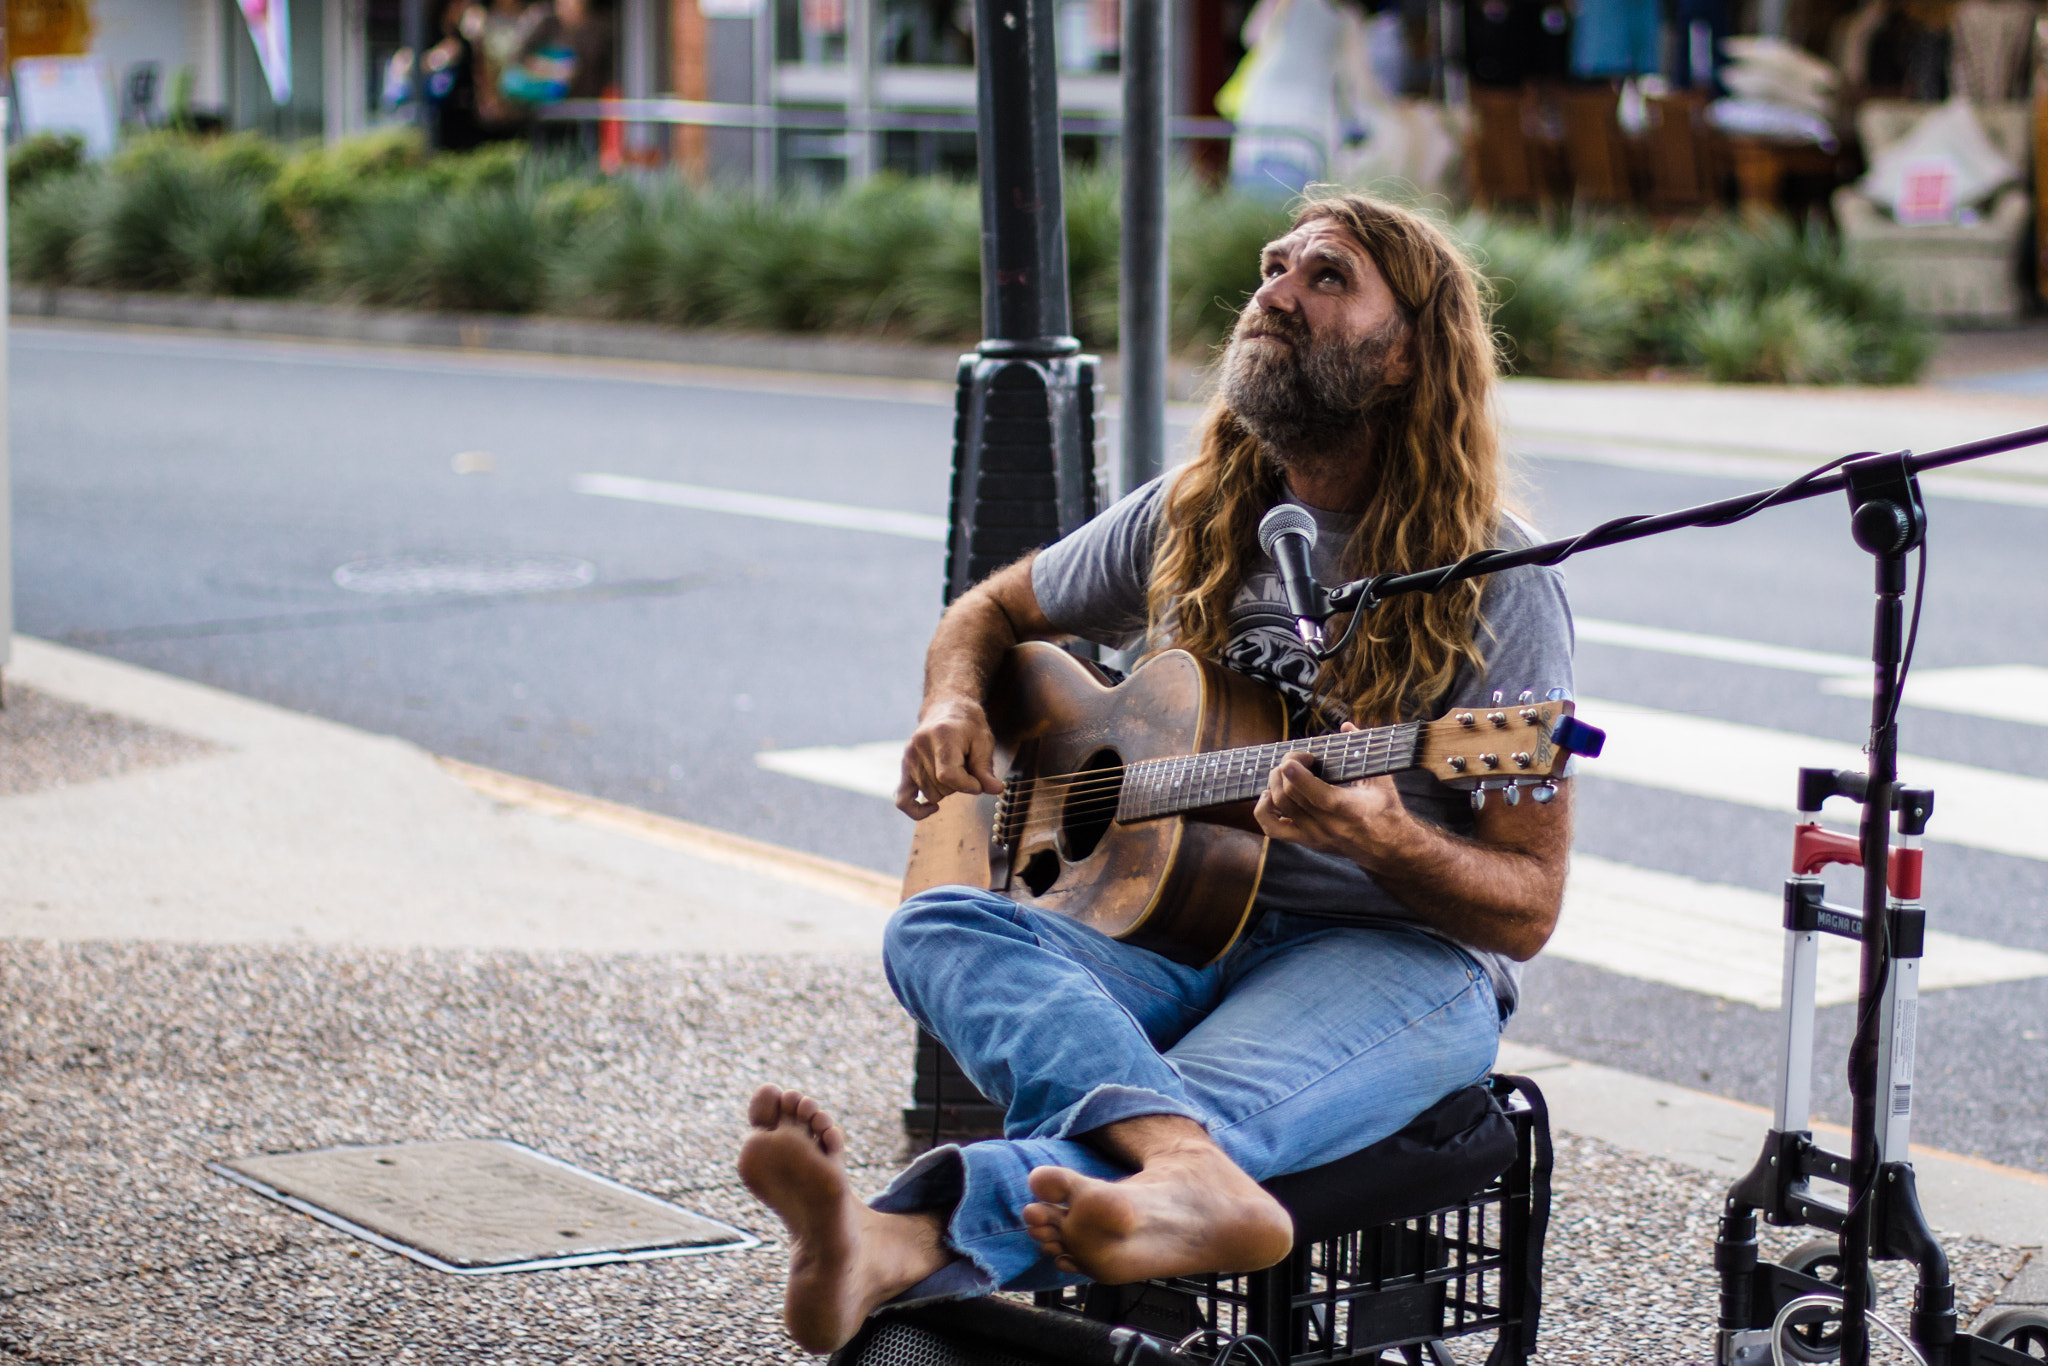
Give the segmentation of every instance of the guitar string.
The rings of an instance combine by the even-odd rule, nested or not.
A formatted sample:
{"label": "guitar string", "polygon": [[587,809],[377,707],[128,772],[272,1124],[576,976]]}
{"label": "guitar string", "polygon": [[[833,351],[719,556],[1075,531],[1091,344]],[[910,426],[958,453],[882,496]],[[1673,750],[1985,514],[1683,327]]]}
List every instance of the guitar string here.
{"label": "guitar string", "polygon": [[[1346,747],[1339,753],[1313,756],[1341,770],[1362,759],[1369,766],[1393,763],[1400,744],[1399,740],[1386,740],[1371,745]],[[1066,805],[1072,807],[1076,798],[1138,790],[1124,774],[1128,770],[1099,770],[1093,772],[1108,775],[1092,781],[1069,780],[1064,796]],[[1249,779],[1261,784],[1287,755],[1303,752],[1288,748],[1264,764],[1248,764],[1244,771],[1225,771],[1217,764],[1195,787],[1233,786]],[[1028,800],[1040,794],[1035,789],[1056,779],[1049,777],[1018,782],[1004,789]],[[1149,765],[1174,763],[1174,759],[1141,762],[1128,767],[1141,769]],[[1151,795],[1175,796],[1188,790],[1183,786],[1177,789],[1164,789]],[[1351,781],[1376,774],[1362,772],[1342,777],[1337,781]],[[1264,774],[1249,771],[1256,766],[1264,767]],[[1207,756],[1197,755],[1184,758],[1201,758]]]}
{"label": "guitar string", "polygon": [[[1399,741],[1392,737],[1376,737],[1374,743],[1364,746],[1347,746],[1342,754],[1329,757],[1339,760],[1337,782],[1348,782],[1397,770],[1378,766],[1394,764]],[[1077,792],[1070,790],[1060,805],[1065,818],[1088,814],[1106,806],[1118,805],[1126,788],[1120,784],[1109,789],[1100,785]],[[1259,789],[1261,775],[1244,772],[1217,775],[1207,782],[1206,787],[1232,787],[1247,779],[1254,779],[1249,797]],[[1027,812],[1038,804],[1029,801],[1028,783],[1020,783],[1005,791],[1025,794]],[[1363,771],[1353,774],[1340,771],[1358,760],[1364,760],[1367,769],[1377,768],[1377,772]],[[1179,797],[1185,793],[1168,790],[1143,796]],[[1245,798],[1217,797],[1205,804],[1216,804]],[[1013,802],[1009,809],[1018,809]],[[1289,749],[1287,753],[1302,752]]]}
{"label": "guitar string", "polygon": [[1395,733],[1410,730],[1418,723],[1403,723],[1392,726],[1331,736],[1311,737],[1299,742],[1285,741],[1230,750],[1212,751],[1140,761],[1130,764],[1056,774],[1036,775],[1007,786],[1027,792],[1043,784],[1059,783],[1120,782],[1130,769],[1151,767],[1179,762],[1205,760],[1214,765],[1229,755],[1270,754],[1275,755],[1275,766],[1288,755],[1305,751],[1320,760],[1356,758],[1361,749],[1368,752],[1376,745],[1393,745],[1409,737]]}

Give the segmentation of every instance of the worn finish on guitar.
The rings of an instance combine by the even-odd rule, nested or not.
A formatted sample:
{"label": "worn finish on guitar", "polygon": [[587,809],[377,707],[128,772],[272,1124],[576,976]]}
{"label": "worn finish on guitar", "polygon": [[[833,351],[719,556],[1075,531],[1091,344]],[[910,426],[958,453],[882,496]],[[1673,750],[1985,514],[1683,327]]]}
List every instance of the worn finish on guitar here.
{"label": "worn finish on guitar", "polygon": [[1081,920],[1113,937],[1134,941],[1184,963],[1207,963],[1227,949],[1251,912],[1267,843],[1252,821],[1250,799],[1127,823],[1114,820],[1123,765],[1267,743],[1285,737],[1287,711],[1277,693],[1187,652],[1169,651],[1149,661],[1120,686],[1058,647],[1033,641],[1010,650],[990,691],[989,718],[996,740],[996,768],[1007,784],[1003,797],[956,793],[918,825],[904,895],[949,882],[991,889],[1019,902]]}
{"label": "worn finish on guitar", "polygon": [[[1224,953],[1248,921],[1268,847],[1251,814],[1273,771],[1290,753],[1308,752],[1323,779],[1338,784],[1420,767],[1453,786],[1501,792],[1512,803],[1527,784],[1536,802],[1546,800],[1569,756],[1558,724],[1572,715],[1571,702],[1525,695],[1511,706],[1496,692],[1494,708],[1460,710],[1445,718],[1288,740],[1284,701],[1266,686],[1179,650],[1150,658],[1121,685],[1054,645],[1031,641],[1007,651],[986,701],[1004,793],[951,795],[917,827],[903,894],[951,883],[993,890],[1017,902],[1073,918],[1184,963],[1204,965]],[[1583,750],[1597,753],[1597,731],[1581,726]]]}

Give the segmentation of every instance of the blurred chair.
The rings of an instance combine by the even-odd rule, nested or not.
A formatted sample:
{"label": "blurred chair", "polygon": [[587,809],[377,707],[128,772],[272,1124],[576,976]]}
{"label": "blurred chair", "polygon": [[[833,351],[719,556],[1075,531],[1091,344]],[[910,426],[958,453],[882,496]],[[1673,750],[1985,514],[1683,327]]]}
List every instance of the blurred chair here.
{"label": "blurred chair", "polygon": [[1566,153],[1574,199],[1583,203],[1625,205],[1636,201],[1628,144],[1618,119],[1618,93],[1611,87],[1569,88],[1562,94]]}
{"label": "blurred chair", "polygon": [[[2033,206],[2026,188],[2033,138],[2033,114],[2028,102],[2014,101],[1973,106],[1979,123],[1995,148],[2019,168],[2021,184],[1998,191],[1987,204],[1962,206],[1972,212],[1955,224],[1901,224],[1854,185],[1837,190],[1832,201],[1847,258],[1900,288],[1913,312],[1929,317],[1986,323],[2015,322],[2022,311],[2023,297],[2018,265]],[[1901,140],[1937,105],[1914,101],[1870,100],[1857,112],[1857,127],[1868,157]]]}
{"label": "blurred chair", "polygon": [[1470,94],[1474,116],[1469,159],[1474,200],[1484,206],[1547,204],[1560,196],[1559,149],[1538,87],[1526,85],[1518,88],[1473,87]]}
{"label": "blurred chair", "polygon": [[1705,118],[1709,97],[1705,91],[1689,90],[1648,98],[1649,128],[1646,134],[1650,207],[1661,213],[1701,212],[1720,203],[1727,173],[1725,149]]}

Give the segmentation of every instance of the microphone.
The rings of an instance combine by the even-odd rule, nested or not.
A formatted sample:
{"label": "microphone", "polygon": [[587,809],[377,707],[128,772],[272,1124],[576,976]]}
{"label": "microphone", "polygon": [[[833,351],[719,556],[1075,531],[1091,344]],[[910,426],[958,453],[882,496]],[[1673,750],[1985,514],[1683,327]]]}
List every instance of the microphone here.
{"label": "microphone", "polygon": [[1328,613],[1323,592],[1316,583],[1309,559],[1319,533],[1313,516],[1299,505],[1283,503],[1274,506],[1262,519],[1257,532],[1261,549],[1275,561],[1281,575],[1290,613],[1295,617],[1297,633],[1309,648],[1320,651],[1325,643],[1322,624]]}

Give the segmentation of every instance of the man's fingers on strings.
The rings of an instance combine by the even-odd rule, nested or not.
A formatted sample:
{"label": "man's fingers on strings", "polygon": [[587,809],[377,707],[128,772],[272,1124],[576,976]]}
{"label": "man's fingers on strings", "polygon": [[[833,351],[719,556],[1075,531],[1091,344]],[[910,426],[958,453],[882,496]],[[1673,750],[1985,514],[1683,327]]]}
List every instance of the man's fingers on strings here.
{"label": "man's fingers on strings", "polygon": [[993,737],[983,733],[975,737],[970,746],[968,756],[968,768],[980,791],[990,795],[999,795],[1003,789],[1003,783],[994,770],[994,754]]}

